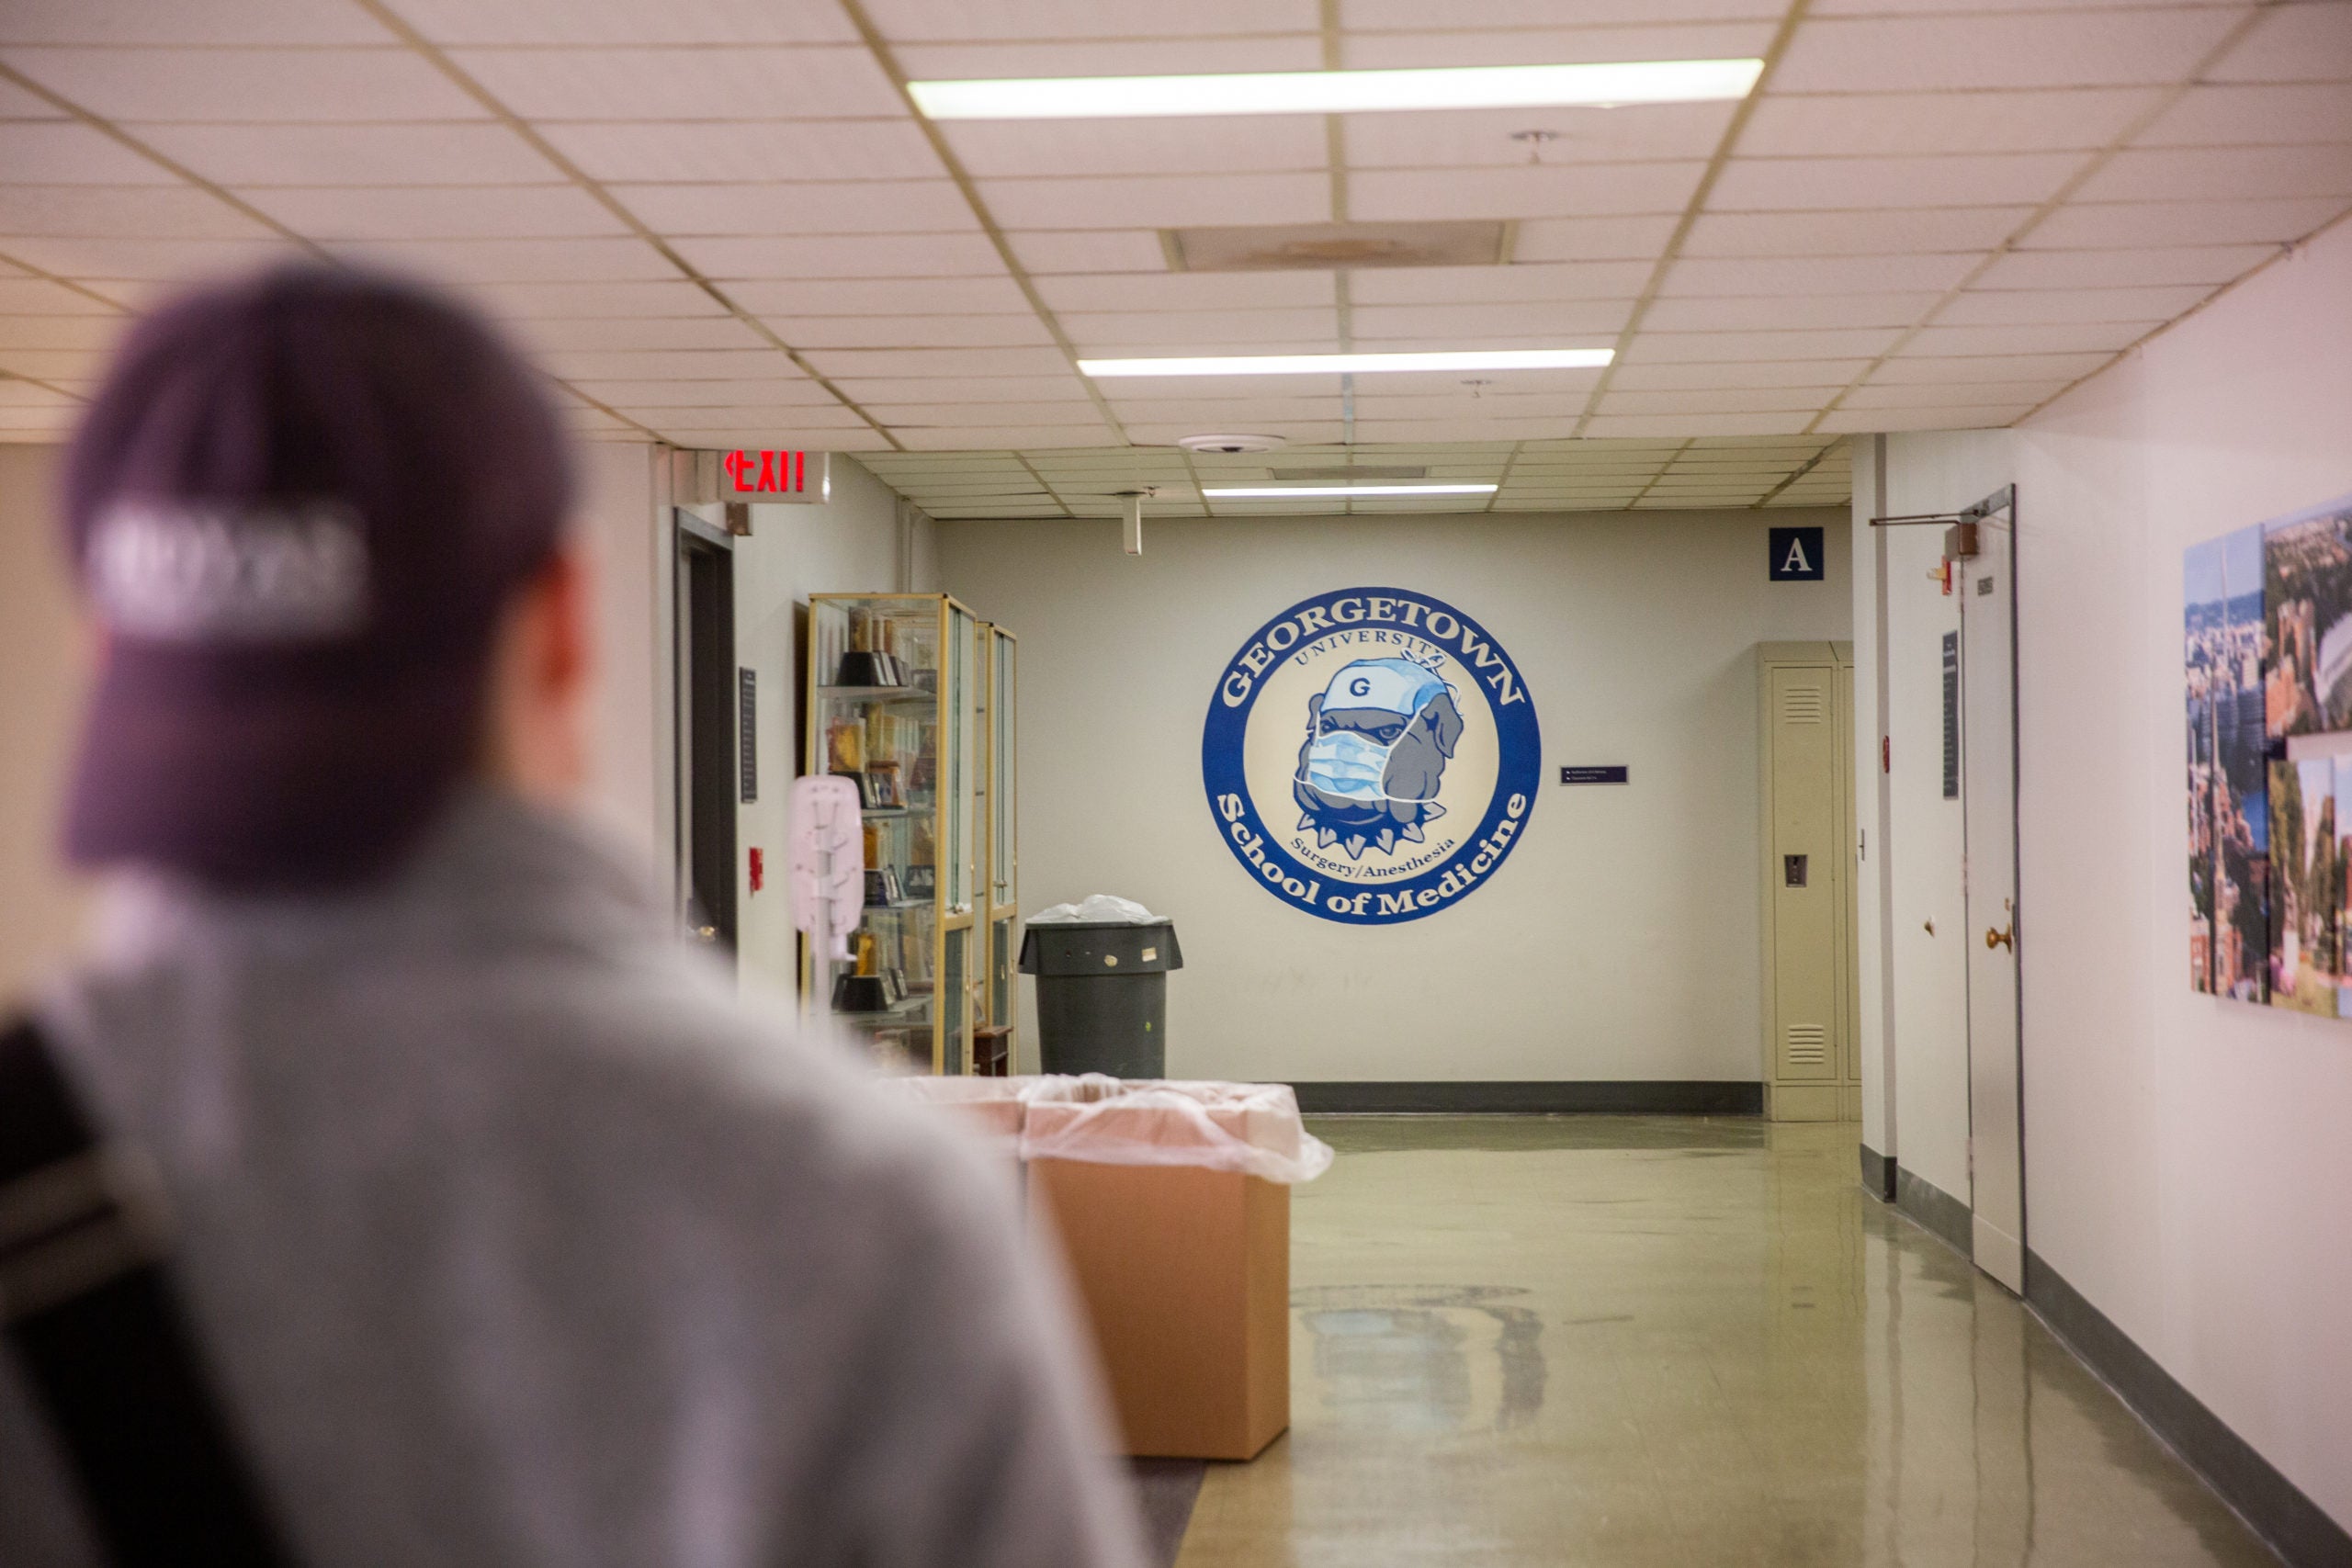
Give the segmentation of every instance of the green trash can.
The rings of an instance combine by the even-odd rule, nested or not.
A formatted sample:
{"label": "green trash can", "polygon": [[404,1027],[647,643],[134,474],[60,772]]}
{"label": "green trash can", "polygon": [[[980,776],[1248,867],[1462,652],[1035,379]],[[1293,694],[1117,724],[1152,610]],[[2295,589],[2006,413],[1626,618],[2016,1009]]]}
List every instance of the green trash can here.
{"label": "green trash can", "polygon": [[1041,1068],[1048,1074],[1102,1073],[1123,1078],[1164,1078],[1167,973],[1183,965],[1172,924],[1164,920],[1152,923],[1049,922],[1027,926],[1018,967],[1035,980]]}

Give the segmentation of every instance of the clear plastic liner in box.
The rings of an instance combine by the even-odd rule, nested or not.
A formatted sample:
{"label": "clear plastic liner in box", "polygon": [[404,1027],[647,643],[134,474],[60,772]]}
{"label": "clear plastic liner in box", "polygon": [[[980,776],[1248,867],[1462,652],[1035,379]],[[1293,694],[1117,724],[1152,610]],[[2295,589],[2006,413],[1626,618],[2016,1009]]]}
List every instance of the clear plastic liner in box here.
{"label": "clear plastic liner in box", "polygon": [[910,1077],[888,1080],[892,1090],[910,1098],[950,1107],[961,1121],[1013,1139],[1019,1158],[1127,1166],[1171,1166],[1238,1172],[1288,1186],[1312,1180],[1329,1168],[1334,1151],[1305,1128],[1290,1085],[1168,1080],[1125,1080],[1101,1075],[1044,1075],[1004,1078]]}

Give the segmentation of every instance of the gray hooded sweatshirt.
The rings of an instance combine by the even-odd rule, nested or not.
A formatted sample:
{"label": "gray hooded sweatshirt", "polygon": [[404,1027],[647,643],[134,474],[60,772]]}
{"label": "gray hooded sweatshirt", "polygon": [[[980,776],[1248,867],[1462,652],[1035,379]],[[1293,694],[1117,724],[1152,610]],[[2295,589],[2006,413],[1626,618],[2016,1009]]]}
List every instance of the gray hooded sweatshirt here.
{"label": "gray hooded sweatshirt", "polygon": [[[629,863],[571,823],[496,796],[465,799],[390,883],[355,897],[237,901],[144,886],[117,895],[96,963],[52,994],[40,1016],[99,1116],[158,1163],[175,1218],[175,1269],[218,1388],[301,1562],[311,1566],[1134,1568],[1136,1531],[1057,1272],[1022,1236],[1009,1168],[873,1089],[845,1051],[754,1015],[715,965],[686,947]],[[0,1564],[33,1568],[96,1562],[76,1500],[17,1373],[0,1352]]]}

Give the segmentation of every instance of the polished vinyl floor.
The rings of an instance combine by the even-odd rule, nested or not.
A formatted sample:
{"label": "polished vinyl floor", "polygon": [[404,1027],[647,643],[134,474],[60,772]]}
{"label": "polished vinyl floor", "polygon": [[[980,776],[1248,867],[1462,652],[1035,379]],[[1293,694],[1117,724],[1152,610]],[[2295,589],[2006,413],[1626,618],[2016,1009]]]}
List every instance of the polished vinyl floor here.
{"label": "polished vinyl floor", "polygon": [[1180,1568],[1385,1568],[1390,1565],[1901,1564],[1904,1568],[2275,1563],[2258,1540],[2018,1303],[1948,1248],[1859,1190],[1855,1128],[1674,1117],[1329,1119],[1315,1126],[1341,1154],[1329,1176],[1296,1191],[1294,1213],[1293,1430],[1253,1464],[1209,1466],[1177,1560]]}

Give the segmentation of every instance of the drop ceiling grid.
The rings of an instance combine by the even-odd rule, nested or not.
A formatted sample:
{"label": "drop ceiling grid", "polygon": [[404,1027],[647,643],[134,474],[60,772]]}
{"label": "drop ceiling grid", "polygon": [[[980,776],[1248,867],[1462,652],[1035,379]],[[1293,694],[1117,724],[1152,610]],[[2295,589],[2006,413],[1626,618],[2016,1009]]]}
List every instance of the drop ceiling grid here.
{"label": "drop ceiling grid", "polygon": [[[1818,0],[1803,15],[1704,205],[1683,204],[1732,107],[1353,117],[1331,141],[1290,120],[946,127],[980,209],[958,210],[952,180],[851,22],[819,6],[756,17],[719,0],[392,0],[387,8],[645,224],[647,246],[551,161],[356,5],[155,7],[132,0],[19,0],[0,21],[0,62],[89,106],[266,220],[255,232],[188,231],[224,221],[160,197],[172,177],[23,91],[0,91],[0,249],[89,305],[143,301],[164,276],[263,253],[279,227],[312,243],[455,271],[567,357],[557,367],[612,416],[700,441],[720,430],[823,434],[817,401],[750,393],[763,378],[841,391],[924,446],[1114,442],[1080,378],[1014,351],[1321,345],[1340,333],[1329,275],[1168,275],[1152,228],[1320,211],[1343,180],[1356,216],[1460,210],[1521,223],[1520,262],[1467,277],[1354,274],[1356,330],[1367,345],[1607,341],[1648,289],[1656,299],[1600,394],[1422,391],[1393,401],[1360,384],[1357,413],[1366,437],[1560,434],[1582,413],[1588,432],[1772,433],[1791,415],[1928,409],[2005,423],[2352,205],[2352,37],[2341,5],[2018,6],[1941,16]],[[877,39],[913,72],[1266,69],[1320,63],[1322,18],[1310,0],[1168,8],[1119,0],[988,10],[934,0],[868,0]],[[1704,21],[1659,20],[1654,5],[1478,0],[1433,15],[1394,0],[1345,0],[1337,10],[1340,64],[1487,63],[1760,51],[1790,14],[1780,0],[1722,0]],[[695,288],[661,246],[738,299],[744,321],[799,349],[819,382],[764,348],[694,350],[676,305],[632,310],[591,289]],[[0,368],[62,399],[96,374],[100,350],[22,343],[0,328]],[[1114,398],[1106,405],[1149,440],[1211,424],[1216,400]],[[1267,421],[1315,440],[1338,413],[1266,388]],[[999,222],[1043,301],[1036,311],[979,231]],[[1558,120],[1567,136],[1524,152],[1508,130]],[[642,315],[644,333],[586,324]]]}

